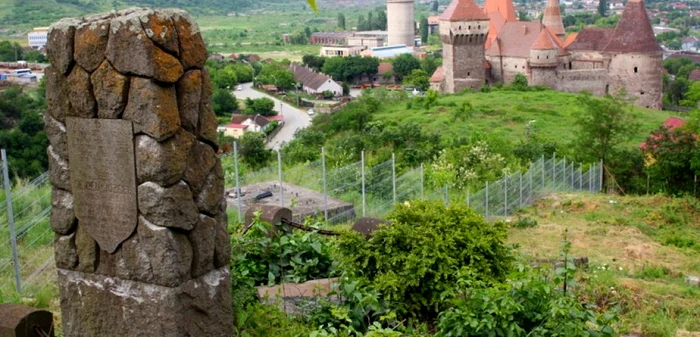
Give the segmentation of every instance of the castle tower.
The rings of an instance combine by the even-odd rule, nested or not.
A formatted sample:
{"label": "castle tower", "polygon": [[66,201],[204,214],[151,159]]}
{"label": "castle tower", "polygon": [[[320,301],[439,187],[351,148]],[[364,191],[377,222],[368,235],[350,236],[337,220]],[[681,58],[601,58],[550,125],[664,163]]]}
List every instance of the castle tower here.
{"label": "castle tower", "polygon": [[622,15],[608,43],[603,49],[603,53],[610,57],[609,75],[611,91],[612,95],[614,89],[625,88],[629,96],[636,98],[635,104],[646,107],[660,109],[662,105],[662,51],[655,38],[643,0],[628,0]]}
{"label": "castle tower", "polygon": [[528,62],[530,69],[530,84],[547,86],[551,88],[555,88],[556,74],[556,68],[560,63],[559,57],[563,50],[557,42],[555,37],[548,30],[543,27],[540,32],[537,39],[530,50],[530,54]]}
{"label": "castle tower", "polygon": [[544,15],[542,21],[542,23],[561,39],[563,39],[565,35],[565,30],[562,19],[558,0],[547,0],[547,4],[545,8]]}
{"label": "castle tower", "polygon": [[387,0],[387,18],[388,40],[388,45],[399,45],[403,44],[409,47],[413,47],[415,44],[415,33],[414,10],[414,0]]}
{"label": "castle tower", "polygon": [[440,18],[440,34],[443,45],[443,61],[444,73],[442,87],[443,91],[449,93],[455,93],[467,88],[478,90],[484,83],[486,75],[484,66],[485,60],[485,53],[484,46],[489,30],[489,17],[475,4],[474,0],[453,0]]}

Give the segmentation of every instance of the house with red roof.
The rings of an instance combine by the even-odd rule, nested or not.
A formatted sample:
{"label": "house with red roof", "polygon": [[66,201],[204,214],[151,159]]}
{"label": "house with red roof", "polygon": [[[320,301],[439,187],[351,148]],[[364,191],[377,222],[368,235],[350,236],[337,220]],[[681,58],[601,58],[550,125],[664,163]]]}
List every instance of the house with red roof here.
{"label": "house with red roof", "polygon": [[260,115],[250,116],[236,114],[232,116],[231,122],[225,126],[224,135],[235,138],[241,137],[248,132],[265,132],[269,126],[271,122],[268,118]]}

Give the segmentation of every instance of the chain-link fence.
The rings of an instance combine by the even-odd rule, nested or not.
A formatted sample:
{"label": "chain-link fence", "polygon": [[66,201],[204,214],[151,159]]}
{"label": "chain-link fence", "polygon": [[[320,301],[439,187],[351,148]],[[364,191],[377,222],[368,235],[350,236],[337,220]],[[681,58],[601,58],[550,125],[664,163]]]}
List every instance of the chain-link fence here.
{"label": "chain-link fence", "polygon": [[55,276],[53,259],[54,255],[52,243],[54,236],[49,223],[51,207],[51,189],[48,179],[48,172],[30,181],[16,181],[13,187],[9,179],[9,171],[11,170],[6,159],[5,150],[2,150],[2,167],[3,175],[0,179],[2,186],[0,190],[0,294],[11,294],[29,288],[42,289],[49,285],[56,286],[53,281]]}
{"label": "chain-link fence", "polygon": [[[451,190],[449,186],[438,188],[426,188],[425,173],[423,166],[398,172],[396,158],[371,166],[367,165],[363,152],[360,162],[339,166],[327,162],[322,149],[321,159],[292,167],[284,167],[281,154],[277,153],[277,159],[269,166],[253,171],[242,172],[236,148],[234,153],[222,157],[229,209],[234,219],[243,220],[245,210],[254,203],[261,202],[292,208],[296,221],[311,217],[333,224],[347,223],[359,217],[368,216],[381,218],[391,210],[394,204],[414,199],[440,200],[446,203],[463,202],[485,216],[509,216],[550,192],[582,191],[597,192],[602,189],[602,168],[600,164],[584,165],[561,158],[542,158],[531,165],[527,171],[514,173],[494,182],[487,182],[481,191]],[[4,159],[2,165],[3,175],[0,179],[0,295],[18,293],[28,288],[43,289],[55,286],[55,270],[53,256],[53,235],[49,222],[51,207],[51,189],[47,172],[30,181],[8,182],[11,169]]]}
{"label": "chain-link fence", "polygon": [[[512,173],[494,182],[486,182],[485,187],[477,192],[453,190],[448,186],[426,189],[424,167],[410,169],[398,175],[396,170],[397,164],[395,158],[367,168],[363,152],[359,162],[330,169],[322,149],[321,159],[289,169],[283,167],[281,154],[277,152],[277,161],[271,166],[252,172],[226,172],[228,187],[240,192],[227,195],[237,207],[238,220],[243,222],[243,214],[248,207],[256,203],[279,205],[293,208],[295,220],[301,221],[308,216],[317,216],[332,224],[345,223],[362,216],[382,217],[398,202],[414,199],[440,200],[446,203],[464,202],[483,216],[508,216],[516,213],[518,209],[531,204],[536,200],[551,192],[583,191],[596,192],[602,190],[602,166],[598,163],[587,166],[554,156],[548,159],[543,157],[530,165],[527,171]],[[238,168],[238,156],[234,154],[228,167]]]}

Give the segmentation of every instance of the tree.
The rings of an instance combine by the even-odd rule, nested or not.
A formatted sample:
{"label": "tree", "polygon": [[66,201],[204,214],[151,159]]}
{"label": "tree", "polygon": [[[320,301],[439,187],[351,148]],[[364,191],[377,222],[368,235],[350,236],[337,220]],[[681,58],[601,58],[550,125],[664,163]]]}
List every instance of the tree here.
{"label": "tree", "polygon": [[697,107],[698,103],[700,100],[700,81],[693,81],[686,93],[684,99],[681,103],[682,105],[692,107]]}
{"label": "tree", "polygon": [[316,71],[321,71],[326,60],[326,58],[324,57],[313,55],[304,55],[302,59],[302,63],[306,66]]}
{"label": "tree", "polygon": [[694,63],[692,64],[688,64],[683,66],[679,68],[677,74],[676,73],[677,78],[680,78],[689,79],[689,76],[692,71],[700,66],[700,64]]}
{"label": "tree", "polygon": [[311,30],[308,26],[304,28],[304,32],[307,38],[311,38],[310,37],[312,33]]}
{"label": "tree", "polygon": [[420,32],[421,40],[424,44],[428,42],[429,29],[429,25],[427,17],[423,16],[421,16],[420,21]]}
{"label": "tree", "polygon": [[687,79],[681,77],[677,77],[671,84],[669,90],[669,94],[671,98],[673,104],[679,105],[681,101],[685,99],[686,93],[691,85]]}
{"label": "tree", "polygon": [[655,182],[651,190],[675,194],[692,191],[694,177],[693,162],[698,153],[695,136],[692,133],[682,129],[677,129],[672,131],[662,126],[648,137],[645,144],[647,153],[653,158],[653,163],[646,168],[649,175],[649,180]]}
{"label": "tree", "polygon": [[518,20],[521,21],[530,21],[531,19],[527,12],[528,11],[524,11],[520,10],[522,11],[518,11]]}
{"label": "tree", "polygon": [[403,81],[404,85],[411,85],[416,87],[425,92],[430,86],[429,76],[424,70],[420,69],[414,69],[409,76],[406,76]]}
{"label": "tree", "polygon": [[219,70],[211,69],[210,74],[211,80],[216,88],[225,89],[231,89],[235,87],[238,83],[238,79],[234,70],[225,68]]}
{"label": "tree", "polygon": [[346,30],[346,19],[344,14],[340,13],[339,12],[337,22],[338,20],[338,27],[343,30]]}
{"label": "tree", "polygon": [[598,9],[598,14],[604,17],[606,16],[607,8],[607,0],[599,0]]}
{"label": "tree", "polygon": [[436,0],[431,3],[431,12],[438,12],[439,8],[439,4],[437,0]]}
{"label": "tree", "polygon": [[521,73],[517,73],[511,85],[516,88],[521,90],[527,88],[529,84],[528,81],[527,77]]}
{"label": "tree", "polygon": [[350,89],[348,84],[346,83],[348,82],[343,82],[342,85],[342,92],[343,96],[349,96],[350,92]]}
{"label": "tree", "polygon": [[249,115],[273,116],[278,114],[275,110],[274,112],[275,102],[268,98],[264,97],[262,98],[254,99],[246,98],[245,103],[246,106],[244,110],[244,114]]}
{"label": "tree", "polygon": [[386,31],[387,29],[387,19],[386,12],[383,10],[378,10],[377,13],[377,18],[373,21],[375,21],[375,27],[372,29]]}
{"label": "tree", "polygon": [[238,103],[234,95],[232,95],[230,90],[217,88],[214,92],[212,96],[212,101],[214,113],[218,116],[227,116],[238,109]]}
{"label": "tree", "polygon": [[272,151],[265,148],[265,138],[263,134],[251,132],[246,132],[240,139],[240,146],[239,152],[242,158],[243,163],[249,166],[253,171],[261,168],[267,166],[272,157]]}
{"label": "tree", "polygon": [[28,62],[42,63],[46,63],[47,59],[46,58],[43,54],[36,50],[31,50],[24,52],[23,59],[24,60]]}
{"label": "tree", "polygon": [[578,128],[577,136],[575,142],[578,147],[578,154],[581,159],[592,161],[602,160],[604,164],[610,160],[621,145],[631,140],[639,129],[639,125],[633,112],[633,107],[627,99],[627,94],[623,89],[614,95],[606,95],[603,99],[594,97],[589,93],[582,93],[578,99],[584,111],[577,116],[576,124]]}
{"label": "tree", "polygon": [[367,20],[367,29],[365,30],[371,30],[375,29],[375,22],[373,17],[373,13],[371,11],[368,13]]}
{"label": "tree", "polygon": [[368,30],[367,27],[367,23],[363,14],[358,17],[357,30],[359,31],[363,31]]}
{"label": "tree", "polygon": [[0,41],[0,61],[5,62],[14,62],[23,59],[23,50],[21,46],[16,42],[4,41]]}
{"label": "tree", "polygon": [[430,77],[434,73],[437,68],[442,65],[442,60],[434,57],[432,56],[426,56],[425,58],[420,61],[421,65],[421,69],[423,69]]}
{"label": "tree", "polygon": [[392,62],[395,76],[397,81],[401,82],[405,76],[407,76],[415,69],[420,68],[420,61],[415,57],[411,54],[402,54],[394,58]]}

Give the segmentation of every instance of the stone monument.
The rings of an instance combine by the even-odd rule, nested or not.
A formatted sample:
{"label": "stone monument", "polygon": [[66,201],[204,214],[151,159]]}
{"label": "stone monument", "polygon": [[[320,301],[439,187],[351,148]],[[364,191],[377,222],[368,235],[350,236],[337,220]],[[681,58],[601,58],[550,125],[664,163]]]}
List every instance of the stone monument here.
{"label": "stone monument", "polygon": [[45,115],[46,129],[51,145],[48,150],[52,191],[51,225],[56,234],[55,248],[64,334],[70,336],[232,336],[231,285],[229,269],[230,246],[223,190],[223,171],[217,155],[217,122],[210,103],[212,91],[209,77],[203,66],[207,57],[205,46],[197,26],[187,13],[176,9],[156,10],[133,8],[117,12],[57,21],[49,30],[47,48],[52,65],[45,70],[48,111]]}

